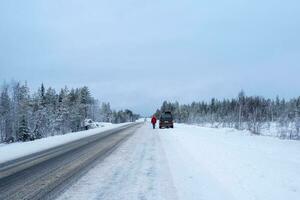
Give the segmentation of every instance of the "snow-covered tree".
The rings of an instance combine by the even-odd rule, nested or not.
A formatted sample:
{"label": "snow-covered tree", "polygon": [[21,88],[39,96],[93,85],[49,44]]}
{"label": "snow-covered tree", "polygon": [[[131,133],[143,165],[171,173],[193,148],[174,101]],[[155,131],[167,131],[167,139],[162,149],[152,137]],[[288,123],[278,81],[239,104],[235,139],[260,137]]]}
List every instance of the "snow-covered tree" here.
{"label": "snow-covered tree", "polygon": [[5,84],[2,89],[0,99],[0,133],[1,141],[6,140],[11,137],[13,137],[12,132],[11,110],[11,100],[8,93],[8,85]]}
{"label": "snow-covered tree", "polygon": [[112,120],[112,111],[109,103],[102,103],[100,110],[100,121],[107,122],[111,122]]}

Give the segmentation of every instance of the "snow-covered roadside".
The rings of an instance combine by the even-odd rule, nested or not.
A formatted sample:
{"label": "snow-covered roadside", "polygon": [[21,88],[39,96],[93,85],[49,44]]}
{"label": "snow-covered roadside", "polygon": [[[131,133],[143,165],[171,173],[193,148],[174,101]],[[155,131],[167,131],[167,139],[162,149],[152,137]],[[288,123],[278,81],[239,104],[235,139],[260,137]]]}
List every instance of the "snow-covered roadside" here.
{"label": "snow-covered roadside", "polygon": [[[266,122],[260,124],[259,133],[259,135],[264,136],[277,137],[283,139],[298,139],[297,135],[297,124],[295,123],[285,123],[284,125],[280,124],[277,122]],[[196,123],[192,125],[194,125],[201,126],[199,127],[214,128],[219,128],[223,129],[228,126],[227,124],[217,123],[212,123],[214,124],[208,123],[202,123],[198,124]],[[251,133],[247,128],[247,123],[242,123],[243,131],[243,132],[247,132]],[[232,129],[237,131],[241,131],[233,128],[229,128],[227,129]]]}
{"label": "snow-covered roadside", "polygon": [[33,141],[16,143],[1,145],[0,148],[0,163],[2,163],[28,155],[54,147],[83,138],[89,136],[97,134],[102,132],[108,130],[129,124],[130,123],[114,124],[106,123],[102,123],[103,126],[99,128],[92,129],[85,131],[75,132],[62,135],[53,136]]}
{"label": "snow-covered roadside", "polygon": [[298,200],[300,196],[300,145],[299,141],[280,140],[280,139],[268,137],[252,136],[248,133],[230,129],[205,128],[197,126],[180,124],[176,124],[174,129],[169,129],[159,130],[159,134],[162,144],[167,156],[168,162],[179,199],[235,199],[279,200],[285,199],[294,200]]}
{"label": "snow-covered roadside", "polygon": [[137,132],[108,157],[93,168],[85,175],[81,178],[58,198],[60,200],[91,200],[95,199],[116,200],[177,200],[177,195],[172,180],[166,160],[165,154],[162,148],[158,134],[158,130],[152,130],[150,123],[135,131]]}

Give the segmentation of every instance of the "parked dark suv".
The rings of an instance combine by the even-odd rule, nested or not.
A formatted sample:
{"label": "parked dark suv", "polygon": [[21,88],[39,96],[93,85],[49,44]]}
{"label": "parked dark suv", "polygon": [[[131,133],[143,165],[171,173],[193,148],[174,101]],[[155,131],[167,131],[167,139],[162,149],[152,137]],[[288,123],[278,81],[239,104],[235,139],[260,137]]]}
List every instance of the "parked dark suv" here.
{"label": "parked dark suv", "polygon": [[166,112],[162,112],[159,120],[159,126],[160,130],[162,128],[173,128],[174,126],[173,121],[173,117],[170,111],[169,113],[168,111]]}

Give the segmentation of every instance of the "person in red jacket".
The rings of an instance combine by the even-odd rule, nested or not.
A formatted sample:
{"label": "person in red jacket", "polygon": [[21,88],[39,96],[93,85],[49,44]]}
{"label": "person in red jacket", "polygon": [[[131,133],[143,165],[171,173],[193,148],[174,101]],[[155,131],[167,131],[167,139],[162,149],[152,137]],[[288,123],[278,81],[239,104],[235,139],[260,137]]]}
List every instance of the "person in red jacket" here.
{"label": "person in red jacket", "polygon": [[156,121],[157,123],[157,119],[154,114],[151,120],[152,126],[153,124],[153,129],[155,129]]}

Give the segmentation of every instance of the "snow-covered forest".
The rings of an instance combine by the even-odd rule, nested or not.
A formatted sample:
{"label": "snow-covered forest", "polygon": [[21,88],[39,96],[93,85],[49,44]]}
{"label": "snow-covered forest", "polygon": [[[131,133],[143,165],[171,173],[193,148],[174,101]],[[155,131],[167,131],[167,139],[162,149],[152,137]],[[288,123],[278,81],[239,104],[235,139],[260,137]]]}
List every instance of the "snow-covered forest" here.
{"label": "snow-covered forest", "polygon": [[54,89],[50,87],[46,88],[42,83],[38,90],[38,91],[31,93],[27,83],[13,82],[8,84],[4,83],[0,90],[0,142],[9,142],[41,138],[53,135],[65,134],[65,133],[78,131],[83,129],[83,121],[86,119],[91,119],[97,121],[117,123],[127,122],[136,120],[139,117],[130,110],[124,110],[116,111],[112,110],[109,103],[100,103],[97,99],[93,98],[88,87],[74,88],[68,89],[67,87],[63,88],[58,92]]}
{"label": "snow-covered forest", "polygon": [[236,128],[242,130],[246,129],[255,134],[275,135],[282,138],[299,139],[300,137],[300,97],[286,100],[284,98],[268,99],[258,96],[246,96],[242,90],[236,98],[220,100],[214,98],[209,102],[201,101],[203,102],[194,102],[190,104],[181,105],[177,102],[173,103],[164,101],[160,109],[157,110],[156,115],[159,116],[161,111],[166,111],[164,110],[172,111],[174,118],[177,122],[184,123],[198,124],[203,126]]}

